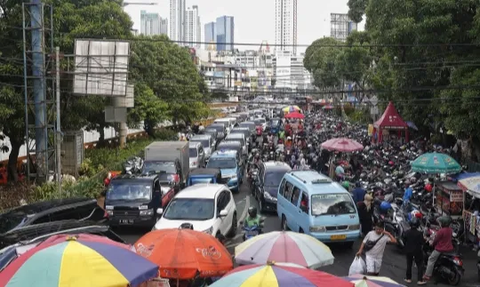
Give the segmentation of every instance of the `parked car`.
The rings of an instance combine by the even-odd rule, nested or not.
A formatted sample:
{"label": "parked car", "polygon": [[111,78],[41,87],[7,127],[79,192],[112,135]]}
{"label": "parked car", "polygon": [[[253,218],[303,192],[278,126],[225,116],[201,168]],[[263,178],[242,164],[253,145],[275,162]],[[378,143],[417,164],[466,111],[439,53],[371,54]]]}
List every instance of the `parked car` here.
{"label": "parked car", "polygon": [[177,194],[165,210],[160,209],[156,212],[163,215],[154,226],[154,230],[173,228],[179,228],[182,224],[187,223],[192,224],[194,230],[205,232],[217,237],[221,234],[224,236],[233,236],[236,234],[237,222],[237,212],[235,202],[231,192],[224,184],[197,184],[186,188]]}
{"label": "parked car", "polygon": [[4,213],[0,214],[0,236],[3,236],[11,232],[16,229],[27,226],[63,220],[88,220],[99,221],[104,220],[105,213],[103,210],[98,204],[96,199],[82,198],[68,198],[64,199],[60,199],[38,202],[18,207]]}

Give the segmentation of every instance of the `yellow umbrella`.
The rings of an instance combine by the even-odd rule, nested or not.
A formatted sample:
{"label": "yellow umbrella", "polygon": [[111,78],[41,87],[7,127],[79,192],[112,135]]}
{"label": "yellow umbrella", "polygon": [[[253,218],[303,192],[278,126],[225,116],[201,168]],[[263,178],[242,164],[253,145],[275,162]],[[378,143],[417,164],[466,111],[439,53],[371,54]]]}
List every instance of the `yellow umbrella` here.
{"label": "yellow umbrella", "polygon": [[293,112],[302,111],[301,108],[295,105],[293,106],[288,106],[282,109],[284,113],[289,113]]}

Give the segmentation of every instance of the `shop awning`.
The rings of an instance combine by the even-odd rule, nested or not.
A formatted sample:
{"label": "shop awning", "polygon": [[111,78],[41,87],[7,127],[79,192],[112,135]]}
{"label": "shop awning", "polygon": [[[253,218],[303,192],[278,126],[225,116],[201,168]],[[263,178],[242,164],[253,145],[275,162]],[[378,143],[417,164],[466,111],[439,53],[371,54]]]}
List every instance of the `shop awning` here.
{"label": "shop awning", "polygon": [[463,173],[459,174],[456,178],[458,181],[458,186],[462,188],[464,190],[470,193],[474,196],[478,198],[480,198],[480,172],[475,172],[477,173]]}

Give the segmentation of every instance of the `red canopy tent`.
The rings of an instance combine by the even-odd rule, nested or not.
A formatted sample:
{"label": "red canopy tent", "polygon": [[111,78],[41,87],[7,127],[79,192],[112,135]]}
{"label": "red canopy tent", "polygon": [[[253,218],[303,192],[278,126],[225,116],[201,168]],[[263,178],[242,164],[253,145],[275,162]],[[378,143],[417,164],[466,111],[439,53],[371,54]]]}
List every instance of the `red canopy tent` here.
{"label": "red canopy tent", "polygon": [[400,137],[403,130],[405,134],[405,140],[408,141],[408,126],[406,122],[402,118],[399,114],[392,102],[389,103],[382,116],[373,124],[374,128],[372,137],[372,141],[375,141],[375,135],[378,133],[377,143],[382,142],[383,138],[383,130],[397,130]]}

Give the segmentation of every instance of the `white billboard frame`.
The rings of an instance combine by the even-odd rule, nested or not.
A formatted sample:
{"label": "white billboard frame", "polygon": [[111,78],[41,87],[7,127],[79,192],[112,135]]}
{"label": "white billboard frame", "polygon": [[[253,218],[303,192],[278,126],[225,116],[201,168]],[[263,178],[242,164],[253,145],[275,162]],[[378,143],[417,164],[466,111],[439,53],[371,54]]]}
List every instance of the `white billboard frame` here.
{"label": "white billboard frame", "polygon": [[128,41],[116,40],[80,39],[75,39],[74,57],[75,67],[74,76],[73,93],[77,95],[96,95],[108,97],[125,97],[127,93],[129,66],[130,46]]}

